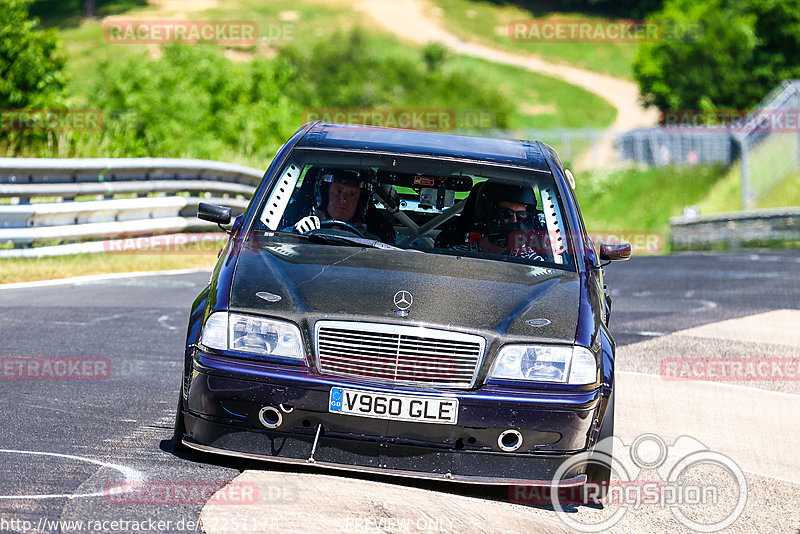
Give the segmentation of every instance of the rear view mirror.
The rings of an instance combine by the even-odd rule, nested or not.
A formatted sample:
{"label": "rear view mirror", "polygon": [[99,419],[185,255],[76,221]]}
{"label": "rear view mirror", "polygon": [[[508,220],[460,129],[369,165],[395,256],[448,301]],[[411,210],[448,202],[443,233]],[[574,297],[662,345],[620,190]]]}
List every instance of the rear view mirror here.
{"label": "rear view mirror", "polygon": [[631,254],[631,243],[615,243],[611,244],[607,243],[600,243],[600,259],[603,261],[607,261],[626,260],[630,258]]}
{"label": "rear view mirror", "polygon": [[232,211],[230,207],[224,207],[212,204],[204,203],[200,203],[198,207],[197,218],[208,221],[221,225],[230,223]]}

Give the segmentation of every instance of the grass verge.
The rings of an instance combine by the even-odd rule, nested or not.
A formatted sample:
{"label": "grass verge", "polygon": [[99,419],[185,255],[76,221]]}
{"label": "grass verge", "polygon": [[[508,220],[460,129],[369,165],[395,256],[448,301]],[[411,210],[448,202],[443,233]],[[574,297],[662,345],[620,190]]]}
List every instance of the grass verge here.
{"label": "grass verge", "polygon": [[57,279],[78,276],[115,273],[171,270],[178,269],[213,269],[217,258],[215,254],[140,254],[100,253],[58,256],[42,258],[7,258],[0,260],[0,283],[10,283]]}
{"label": "grass verge", "polygon": [[[754,208],[776,208],[800,205],[800,174],[797,167],[800,162],[800,150],[798,146],[796,134],[775,134],[750,151],[749,163],[749,187],[755,200]],[[737,161],[719,182],[698,202],[697,206],[701,215],[738,211],[742,209],[741,162]]]}
{"label": "grass verge", "polygon": [[603,173],[597,172],[576,176],[576,194],[588,232],[599,232],[622,236],[629,235],[633,236],[660,235],[665,252],[668,245],[669,217],[681,215],[683,207],[695,204],[724,176],[725,168],[721,166],[698,166],[694,167],[666,167],[647,169],[632,169]]}

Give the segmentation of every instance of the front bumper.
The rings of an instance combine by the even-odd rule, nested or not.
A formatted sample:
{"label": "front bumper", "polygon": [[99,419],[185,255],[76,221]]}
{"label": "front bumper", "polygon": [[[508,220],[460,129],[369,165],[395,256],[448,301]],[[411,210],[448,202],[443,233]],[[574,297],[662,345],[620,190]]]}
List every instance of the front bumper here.
{"label": "front bumper", "polygon": [[[485,387],[475,391],[448,391],[459,398],[459,416],[457,425],[402,422],[357,417],[328,412],[330,388],[334,386],[407,394],[442,395],[441,391],[400,389],[383,384],[325,379],[300,370],[292,371],[264,366],[241,366],[231,367],[230,361],[197,354],[183,416],[186,430],[184,445],[197,450],[248,458],[413,477],[488,484],[549,485],[562,462],[587,449],[600,397],[597,391],[574,393],[536,392]],[[522,445],[516,452],[503,452],[498,443],[499,433],[513,428],[523,435]],[[277,429],[266,429],[259,420],[258,413],[264,405],[281,409],[282,421]],[[580,485],[586,481],[582,465],[561,476],[560,486]]]}

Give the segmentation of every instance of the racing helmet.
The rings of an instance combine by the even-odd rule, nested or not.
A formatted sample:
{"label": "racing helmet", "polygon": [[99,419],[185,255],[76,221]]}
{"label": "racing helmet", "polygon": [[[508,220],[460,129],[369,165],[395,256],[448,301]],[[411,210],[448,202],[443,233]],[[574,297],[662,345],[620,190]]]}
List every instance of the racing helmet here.
{"label": "racing helmet", "polygon": [[373,189],[373,181],[367,171],[352,169],[322,168],[317,179],[315,191],[315,206],[329,217],[328,208],[330,184],[337,183],[359,187],[361,191],[353,219],[356,220],[363,220],[366,214]]}
{"label": "racing helmet", "polygon": [[[536,199],[533,189],[529,187],[488,181],[481,184],[476,199],[475,209],[474,230],[485,236],[495,245],[504,247],[508,245],[509,234],[516,231],[529,231],[534,229],[536,225]],[[518,213],[513,217],[497,206],[498,203],[503,201],[526,205],[527,216],[522,216]]]}

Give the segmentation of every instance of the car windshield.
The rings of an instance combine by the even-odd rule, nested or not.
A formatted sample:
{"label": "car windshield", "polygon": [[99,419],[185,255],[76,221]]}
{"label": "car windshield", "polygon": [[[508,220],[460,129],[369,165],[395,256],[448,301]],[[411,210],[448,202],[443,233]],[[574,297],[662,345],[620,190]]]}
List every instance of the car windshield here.
{"label": "car windshield", "polygon": [[574,261],[567,235],[563,206],[551,173],[533,170],[437,158],[323,150],[298,149],[284,166],[262,207],[252,231],[253,237],[283,240],[298,239],[318,245],[359,246],[461,256],[519,263],[547,265],[574,271]]}

